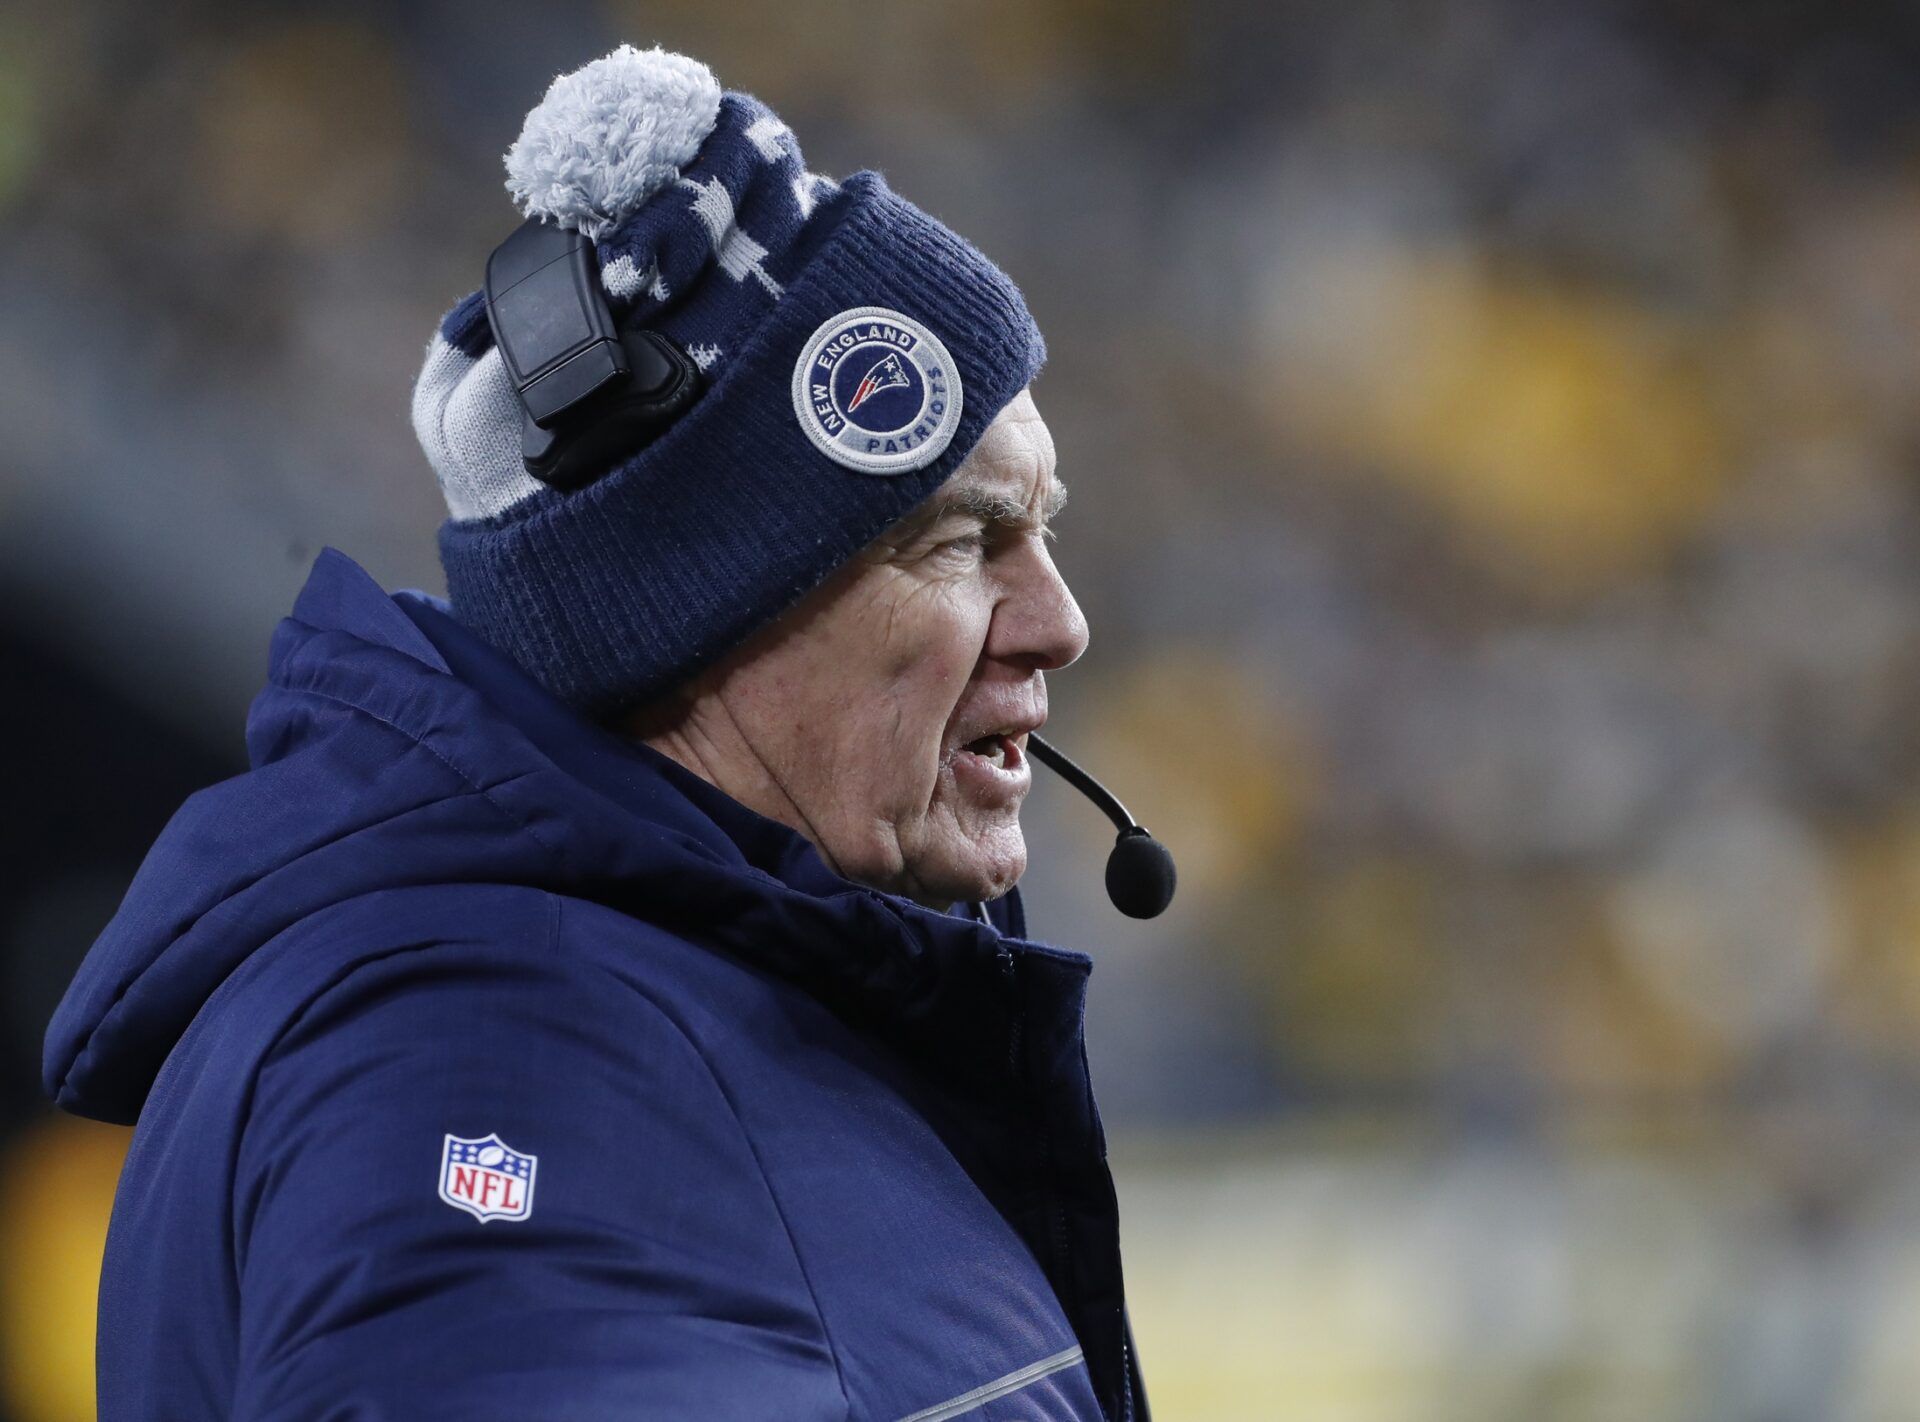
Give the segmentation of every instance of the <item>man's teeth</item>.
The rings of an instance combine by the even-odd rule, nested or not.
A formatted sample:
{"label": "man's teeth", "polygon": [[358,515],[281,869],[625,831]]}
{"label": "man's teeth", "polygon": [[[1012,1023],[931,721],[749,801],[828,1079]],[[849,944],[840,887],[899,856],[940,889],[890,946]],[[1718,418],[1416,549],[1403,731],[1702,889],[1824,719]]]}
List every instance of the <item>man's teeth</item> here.
{"label": "man's teeth", "polygon": [[997,768],[1005,769],[1006,759],[1006,739],[999,735],[981,737],[969,743],[966,749],[986,760]]}

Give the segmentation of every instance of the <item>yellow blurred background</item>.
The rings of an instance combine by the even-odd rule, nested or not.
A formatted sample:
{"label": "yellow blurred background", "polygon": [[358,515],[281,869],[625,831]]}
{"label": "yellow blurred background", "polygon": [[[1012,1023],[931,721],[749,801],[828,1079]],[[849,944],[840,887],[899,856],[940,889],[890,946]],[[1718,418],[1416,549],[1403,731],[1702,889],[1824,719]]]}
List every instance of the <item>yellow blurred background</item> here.
{"label": "yellow blurred background", "polygon": [[1074,492],[1059,555],[1094,628],[1090,655],[1053,682],[1054,727],[1178,853],[1182,895],[1163,921],[1119,921],[1098,888],[1107,832],[1079,800],[1048,784],[1030,805],[1028,905],[1039,935],[1095,954],[1089,1044],[1119,1179],[1130,1307],[1156,1415],[1191,1422],[1920,1420],[1920,175],[1920,14],[1908,3],[1298,0],[980,0],[976,3],[126,4],[0,10],[0,675],[19,785],[0,835],[0,1420],[89,1417],[92,1294],[124,1133],[54,1117],[35,1085],[46,1015],[160,826],[186,793],[243,767],[241,729],[272,629],[322,544],[340,546],[390,585],[442,589],[432,535],[445,510],[407,424],[407,395],[428,336],[514,222],[498,160],[550,77],[624,41],[686,49],[789,120],[818,172],[872,168],[986,249],[1023,284],[1052,352],[1035,390]]}

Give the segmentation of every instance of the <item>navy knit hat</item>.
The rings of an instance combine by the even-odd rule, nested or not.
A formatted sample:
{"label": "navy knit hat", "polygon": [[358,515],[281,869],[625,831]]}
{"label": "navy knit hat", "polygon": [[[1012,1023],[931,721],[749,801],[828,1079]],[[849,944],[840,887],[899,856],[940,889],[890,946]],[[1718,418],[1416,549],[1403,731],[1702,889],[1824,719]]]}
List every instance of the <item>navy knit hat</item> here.
{"label": "navy knit hat", "polygon": [[807,171],[791,131],[755,98],[721,90],[706,66],[681,56],[626,47],[555,80],[507,157],[509,187],[522,211],[591,237],[615,320],[663,332],[700,366],[703,387],[694,405],[655,440],[585,487],[566,492],[536,480],[521,463],[521,410],[477,291],[444,317],[413,392],[413,422],[451,509],[438,541],[454,613],[566,702],[600,717],[676,686],[785,610],[950,476],[997,414],[1039,371],[1045,347],[1016,286],[976,249],[865,170],[839,184]]}

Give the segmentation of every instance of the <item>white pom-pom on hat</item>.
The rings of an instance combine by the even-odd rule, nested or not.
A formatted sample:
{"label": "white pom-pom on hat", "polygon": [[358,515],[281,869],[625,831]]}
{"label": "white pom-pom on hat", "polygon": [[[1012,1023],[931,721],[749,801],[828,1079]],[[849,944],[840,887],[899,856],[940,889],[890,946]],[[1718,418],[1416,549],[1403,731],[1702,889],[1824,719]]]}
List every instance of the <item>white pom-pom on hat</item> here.
{"label": "white pom-pom on hat", "polygon": [[523,215],[551,221],[595,240],[638,208],[654,192],[675,180],[716,124],[722,89],[706,64],[656,47],[642,52],[624,44],[606,56],[555,79],[538,105],[529,113],[519,137],[505,156],[507,187]]}

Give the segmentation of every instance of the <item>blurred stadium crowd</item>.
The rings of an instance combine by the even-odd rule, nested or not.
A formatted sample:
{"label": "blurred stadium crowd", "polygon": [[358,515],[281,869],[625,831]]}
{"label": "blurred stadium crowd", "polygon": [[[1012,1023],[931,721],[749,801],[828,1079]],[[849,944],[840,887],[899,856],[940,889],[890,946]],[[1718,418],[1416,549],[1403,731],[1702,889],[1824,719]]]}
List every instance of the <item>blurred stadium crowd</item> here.
{"label": "blurred stadium crowd", "polygon": [[433,588],[439,498],[405,415],[426,337],[512,223],[498,159],[550,76],[624,40],[686,50],[779,109],[823,173],[871,166],[983,246],[1024,285],[1053,352],[1036,389],[1074,492],[1059,555],[1094,628],[1093,651],[1053,683],[1054,727],[1179,854],[1181,899],[1153,926],[1119,921],[1098,889],[1106,832],[1079,800],[1044,782],[1031,803],[1029,903],[1043,935],[1096,954],[1089,1042],[1121,1181],[1134,1323],[1157,1410],[1188,1420],[1891,1422],[1920,1416],[1920,13],[1911,4],[1712,0],[971,0],[943,3],[88,3],[0,8],[0,667],[14,787],[0,832],[0,1418],[46,1422],[90,1416],[91,1290],[120,1133],[51,1118],[34,1087],[45,1016],[159,827],[186,792],[243,768],[241,728],[272,630],[321,545],[340,546],[389,585]]}

